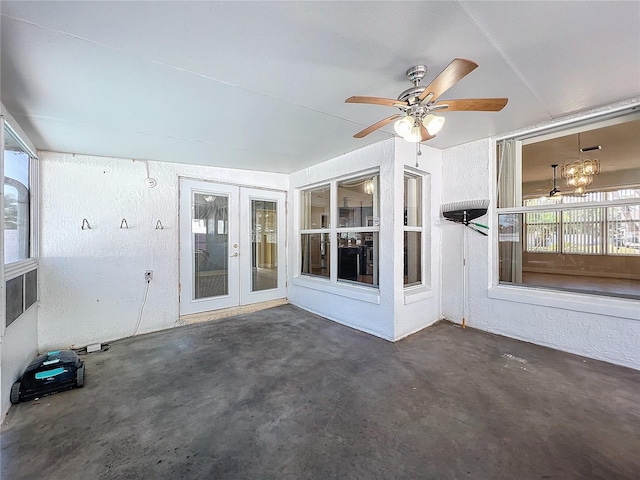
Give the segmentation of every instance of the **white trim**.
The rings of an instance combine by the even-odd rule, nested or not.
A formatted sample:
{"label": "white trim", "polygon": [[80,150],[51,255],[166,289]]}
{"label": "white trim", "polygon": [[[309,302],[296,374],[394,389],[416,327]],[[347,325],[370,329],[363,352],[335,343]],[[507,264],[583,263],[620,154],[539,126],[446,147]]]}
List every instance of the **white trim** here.
{"label": "white trim", "polygon": [[570,210],[579,210],[593,208],[601,208],[613,206],[618,206],[637,205],[640,201],[636,198],[629,198],[625,199],[585,202],[563,203],[543,205],[525,206],[516,207],[498,208],[497,211],[498,214],[511,214],[537,212],[539,211],[546,212]]}
{"label": "white trim", "polygon": [[[296,261],[293,284],[310,288],[319,286],[313,280],[308,284],[304,281],[299,282],[295,279],[315,277],[301,272],[301,235],[325,234],[329,236],[330,260],[329,269],[330,277],[319,277],[321,290],[344,296],[351,296],[352,283],[338,278],[338,251],[339,235],[347,233],[380,233],[380,226],[341,227],[338,225],[340,208],[338,196],[338,184],[347,182],[352,179],[358,179],[369,176],[378,176],[377,198],[374,202],[380,203],[381,197],[379,189],[380,181],[380,167],[374,167],[345,175],[331,178],[312,184],[294,188],[294,202],[297,214],[294,219],[294,229],[296,240],[295,255]],[[327,187],[330,189],[330,203],[329,207],[330,223],[329,228],[304,229],[300,228],[303,216],[301,195],[305,192]],[[359,282],[354,282],[356,288],[362,288],[366,290],[375,289],[377,297],[374,303],[379,303],[379,285],[369,285]],[[371,295],[364,294],[364,301],[371,301]],[[344,289],[346,283],[347,293],[340,293],[340,289]],[[377,258],[377,267],[379,272],[379,259]],[[324,285],[329,285],[329,290],[325,289]],[[357,290],[356,292],[353,298],[358,298]]]}
{"label": "white trim", "polygon": [[[497,208],[496,203],[498,187],[497,152],[499,141],[514,140],[518,143],[517,153],[521,155],[523,144],[536,143],[543,140],[629,121],[640,118],[640,96],[609,108],[602,108],[583,114],[512,132],[499,137],[492,137],[490,155],[490,193],[491,199],[489,211],[490,218],[489,276],[489,297],[504,300],[548,306],[570,310],[630,318],[640,319],[640,308],[635,300],[604,295],[604,291],[591,294],[568,293],[550,288],[547,289],[524,284],[518,285],[499,285],[499,260],[498,217],[502,214],[523,214],[531,212],[544,212],[599,208],[624,205],[638,205],[637,199],[624,199],[595,202],[564,203],[544,205]],[[521,171],[521,158],[516,173],[516,186],[522,186]],[[517,197],[522,202],[521,192]]]}
{"label": "white trim", "polygon": [[5,265],[4,271],[5,279],[4,277],[5,282],[12,279],[38,268],[38,259],[34,258],[30,258],[19,262],[15,262],[7,265]]}
{"label": "white trim", "polygon": [[[404,214],[401,218],[403,224],[402,229],[402,250],[404,253],[404,234],[407,232],[416,232],[421,233],[420,240],[420,254],[421,262],[420,283],[407,286],[404,285],[404,276],[402,279],[404,294],[404,305],[409,304],[434,296],[429,287],[431,283],[430,238],[428,239],[427,227],[430,218],[431,204],[430,192],[426,181],[430,181],[430,173],[418,169],[404,164],[402,174],[402,193],[403,203],[401,208],[403,213],[405,208],[404,201],[406,193],[404,190],[405,181],[405,177],[407,173],[411,176],[420,178],[420,185],[421,189],[420,196],[421,209],[420,216],[420,226],[410,226],[404,225]],[[421,292],[431,292],[431,295],[422,295]]]}
{"label": "white trim", "polygon": [[300,274],[294,277],[293,282],[294,285],[316,290],[353,299],[380,305],[380,298],[379,289],[375,286],[370,287],[357,285],[350,283],[339,282],[333,283],[327,278],[318,277]]}
{"label": "white trim", "polygon": [[601,121],[596,121],[592,123],[581,123],[578,125],[565,129],[553,129],[553,131],[549,133],[542,133],[539,135],[529,136],[525,139],[522,140],[522,145],[528,145],[561,137],[593,130],[628,122],[628,121],[640,119],[640,112],[636,113],[626,113],[623,111],[617,113],[615,116],[606,118]]}
{"label": "white trim", "polygon": [[[12,127],[12,123],[10,120],[9,122],[5,121],[4,127],[9,131],[12,136],[31,158],[38,158],[36,153],[34,149],[23,140],[20,134],[16,128]],[[4,145],[4,138],[3,140],[3,147]]]}
{"label": "white trim", "polygon": [[208,183],[216,185],[225,185],[251,189],[254,190],[258,190],[278,192],[287,194],[289,192],[285,189],[277,189],[261,186],[255,186],[250,184],[229,182],[225,181],[199,178],[186,175],[178,175],[178,183],[181,180],[198,182],[203,183]]}
{"label": "white trim", "polygon": [[335,183],[347,181],[351,179],[357,179],[357,178],[369,175],[380,175],[380,167],[374,167],[370,168],[356,172],[352,172],[344,175],[332,178],[329,182],[337,182]]}
{"label": "white trim", "polygon": [[508,132],[502,135],[492,137],[491,140],[497,142],[510,139],[522,139],[547,133],[551,133],[552,130],[561,128],[570,125],[577,127],[579,123],[587,123],[600,118],[605,121],[607,116],[613,116],[624,115],[626,111],[630,113],[640,108],[640,96],[638,96],[605,108],[599,108],[571,116],[567,116],[560,119],[556,119],[540,124]]}
{"label": "white trim", "polygon": [[331,233],[331,229],[327,228],[323,228],[319,229],[304,229],[299,231],[300,235],[304,234],[308,234],[327,233]]}
{"label": "white trim", "polygon": [[[339,234],[342,233],[357,233],[374,232],[379,233],[379,226],[364,226],[362,227],[336,227],[335,232]],[[316,233],[319,231],[315,231]],[[340,207],[343,208],[345,207]]]}
{"label": "white trim", "polygon": [[[6,266],[4,266],[4,214],[3,212],[2,223],[0,227],[0,256],[3,260],[3,268],[0,272],[0,313],[2,311],[0,325],[0,340],[4,336],[6,328],[6,278]],[[0,115],[0,185],[2,185],[2,195],[0,195],[0,211],[4,212],[4,134],[5,120],[3,115]],[[0,103],[0,108],[5,109]]]}
{"label": "white trim", "polygon": [[[16,123],[16,127],[11,126],[12,116],[8,122],[4,115],[0,115],[0,181],[4,186],[4,160],[5,128],[29,157],[29,179],[28,183],[29,203],[29,258],[4,265],[4,229],[2,229],[2,235],[0,255],[3,259],[3,266],[1,278],[0,294],[2,298],[0,305],[2,313],[6,308],[6,282],[28,273],[39,268],[40,224],[39,220],[40,205],[39,182],[40,178],[39,159],[28,138],[23,138],[22,131]],[[36,302],[25,311],[24,306],[24,291],[23,294],[23,312],[10,324],[12,325],[36,305],[40,303],[40,274],[38,278],[36,289]],[[4,315],[0,331],[1,335],[5,335],[6,327],[6,319]],[[4,212],[4,194],[0,200],[0,209]]]}
{"label": "white trim", "polygon": [[640,321],[640,302],[636,300],[602,296],[573,293],[528,286],[497,285],[489,288],[488,293],[489,298],[519,303],[543,306],[600,315],[631,319]]}
{"label": "white trim", "polygon": [[404,287],[404,304],[406,305],[421,301],[434,296],[433,290],[423,285],[413,285],[415,286]]}
{"label": "white trim", "polygon": [[36,259],[38,264],[40,254],[40,230],[39,226],[40,212],[40,176],[39,159],[36,157],[30,157],[30,177],[29,181],[30,207],[30,254],[32,259]]}

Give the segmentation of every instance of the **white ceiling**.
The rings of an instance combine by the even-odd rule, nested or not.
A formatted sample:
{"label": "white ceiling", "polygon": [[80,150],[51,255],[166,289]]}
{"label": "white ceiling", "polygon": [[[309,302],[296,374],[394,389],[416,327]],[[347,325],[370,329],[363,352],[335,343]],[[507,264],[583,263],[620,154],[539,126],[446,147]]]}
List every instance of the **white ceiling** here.
{"label": "white ceiling", "polygon": [[441,100],[471,97],[509,97],[509,104],[499,113],[449,112],[444,130],[427,144],[442,149],[636,96],[640,93],[640,2],[136,2],[1,2],[1,100],[39,149],[290,173],[392,136],[392,126],[359,140],[351,135],[398,110],[380,106],[344,104],[351,95],[394,97],[411,85],[403,75],[408,67],[422,62],[430,68],[424,83],[429,82],[457,56],[477,61],[479,67],[442,96]]}

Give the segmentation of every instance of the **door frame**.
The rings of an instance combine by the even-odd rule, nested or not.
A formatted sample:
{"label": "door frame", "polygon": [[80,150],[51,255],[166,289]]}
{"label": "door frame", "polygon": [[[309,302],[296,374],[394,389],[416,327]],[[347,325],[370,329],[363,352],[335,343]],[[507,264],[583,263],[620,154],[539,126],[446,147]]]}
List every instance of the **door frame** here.
{"label": "door frame", "polygon": [[[240,305],[246,305],[266,301],[285,298],[287,293],[286,274],[286,247],[287,243],[286,230],[286,192],[246,187],[240,187],[240,257]],[[253,292],[251,288],[252,281],[251,277],[252,271],[252,241],[253,233],[251,229],[251,200],[277,201],[277,268],[277,288]]]}
{"label": "door frame", "polygon": [[[266,301],[287,298],[287,223],[286,219],[287,207],[287,191],[183,177],[179,177],[179,220],[179,315],[194,314]],[[199,299],[193,299],[194,258],[191,225],[194,193],[217,194],[225,194],[229,196],[227,256],[228,256],[228,294],[223,296]],[[277,288],[255,292],[251,292],[251,236],[251,199],[278,201],[278,233]],[[239,246],[233,248],[234,243]]]}

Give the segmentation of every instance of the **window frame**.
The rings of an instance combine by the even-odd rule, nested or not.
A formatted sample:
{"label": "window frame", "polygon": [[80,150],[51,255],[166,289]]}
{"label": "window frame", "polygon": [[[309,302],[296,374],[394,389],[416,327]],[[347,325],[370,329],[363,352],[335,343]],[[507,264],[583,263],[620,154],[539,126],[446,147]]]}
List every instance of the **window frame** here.
{"label": "window frame", "polygon": [[[640,115],[637,111],[637,105],[625,105],[621,107],[608,109],[596,114],[592,113],[566,121],[557,122],[545,127],[537,127],[501,137],[494,137],[490,145],[491,163],[490,176],[492,200],[492,222],[489,283],[489,298],[517,301],[524,303],[564,308],[578,311],[598,313],[627,318],[640,318],[640,313],[637,308],[637,299],[633,297],[609,296],[603,291],[570,291],[552,287],[543,287],[518,283],[500,282],[500,245],[498,231],[500,215],[521,214],[523,219],[522,235],[526,236],[524,219],[527,213],[555,212],[561,217],[563,211],[595,208],[604,210],[603,231],[607,236],[608,208],[632,205],[638,205],[638,199],[628,198],[612,200],[585,201],[562,203],[549,203],[541,205],[524,205],[521,189],[522,185],[522,146],[592,129],[602,128],[615,124],[640,119]],[[517,148],[516,159],[515,189],[517,202],[515,206],[505,207],[498,207],[499,187],[499,176],[497,157],[500,142],[512,139]],[[559,227],[557,251],[539,253],[556,253],[566,255],[572,255],[562,251],[563,232]],[[622,254],[609,253],[605,242],[601,255],[622,256]],[[526,238],[522,243],[524,254],[526,245]],[[562,220],[558,219],[558,225],[562,225]]]}
{"label": "window frame", "polygon": [[[23,315],[38,305],[40,301],[40,275],[37,271],[36,301],[25,309],[25,290],[26,274],[39,269],[39,240],[40,236],[39,227],[39,160],[33,149],[29,147],[20,134],[7,120],[4,115],[0,115],[0,180],[3,186],[3,193],[5,178],[4,174],[5,162],[4,156],[5,148],[5,131],[9,131],[12,136],[29,156],[29,258],[4,265],[4,239],[2,243],[1,253],[3,260],[2,288],[0,292],[3,300],[2,311],[6,312],[6,282],[21,276],[23,285],[22,313],[7,326],[6,317],[0,326],[0,332],[3,337],[6,329],[18,322]],[[0,206],[4,213],[4,193],[0,199]],[[2,229],[4,237],[4,223]]]}
{"label": "window frame", "polygon": [[420,232],[420,283],[404,284],[404,274],[403,277],[403,287],[405,294],[414,291],[422,290],[428,285],[425,277],[427,273],[426,242],[427,209],[428,201],[426,197],[427,193],[427,188],[426,183],[428,178],[426,174],[416,169],[405,166],[403,172],[403,212],[405,207],[404,200],[406,193],[404,190],[404,179],[408,176],[416,177],[420,179],[420,226],[411,226],[405,225],[403,220],[403,273],[404,271],[404,237],[407,232]]}
{"label": "window frame", "polygon": [[[375,221],[373,226],[345,227],[339,227],[339,214],[340,208],[338,200],[338,184],[370,176],[378,176],[378,185],[375,191],[378,214],[381,214],[380,177],[380,168],[374,168],[357,172],[347,175],[324,180],[313,184],[306,185],[296,189],[296,197],[299,208],[297,219],[297,242],[296,253],[297,261],[295,278],[303,281],[305,286],[318,285],[323,285],[327,287],[321,289],[335,293],[342,292],[347,292],[351,290],[367,291],[359,297],[364,300],[369,300],[370,293],[375,293],[375,303],[379,302],[379,281],[375,284],[369,284],[362,282],[347,280],[338,278],[338,239],[340,234],[349,233],[374,233],[377,237],[375,250],[379,251],[380,237],[380,215],[376,226]],[[329,236],[329,251],[330,260],[329,277],[302,272],[302,236],[306,234],[324,234]],[[304,212],[302,208],[302,196],[305,192],[327,186],[330,188],[330,204],[329,209],[330,221],[328,227],[314,228],[302,228]],[[375,259],[378,278],[380,265],[378,252]]]}

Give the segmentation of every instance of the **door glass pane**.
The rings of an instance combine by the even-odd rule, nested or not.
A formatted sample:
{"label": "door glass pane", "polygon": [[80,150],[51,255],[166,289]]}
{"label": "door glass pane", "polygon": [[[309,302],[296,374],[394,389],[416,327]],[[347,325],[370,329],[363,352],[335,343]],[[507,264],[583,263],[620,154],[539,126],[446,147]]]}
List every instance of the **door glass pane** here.
{"label": "door glass pane", "polygon": [[228,295],[228,262],[229,258],[228,237],[228,210],[229,200],[228,196],[202,193],[195,193],[193,198],[192,221],[192,232],[194,259],[194,298],[197,299]]}
{"label": "door glass pane", "polygon": [[278,256],[278,248],[277,242],[278,238],[277,223],[277,202],[273,201],[257,200],[251,200],[252,236],[252,251],[251,266],[252,270],[251,287],[251,291],[259,291],[277,288]]}

